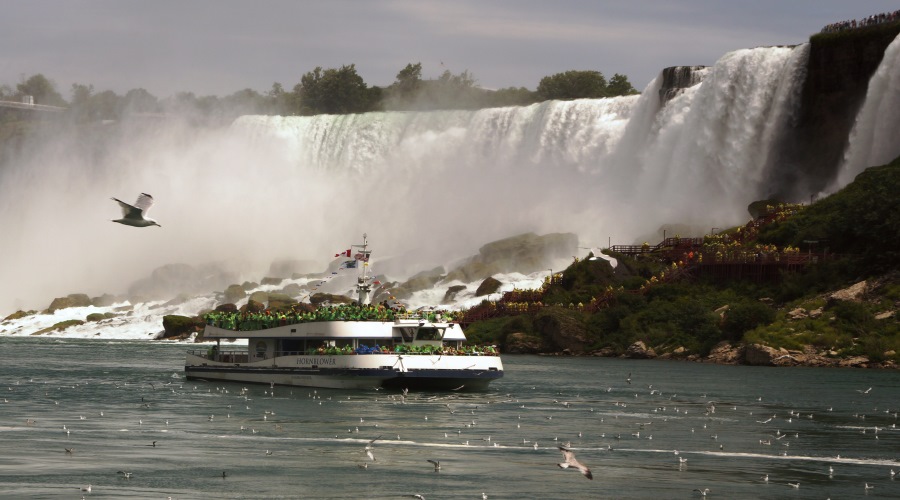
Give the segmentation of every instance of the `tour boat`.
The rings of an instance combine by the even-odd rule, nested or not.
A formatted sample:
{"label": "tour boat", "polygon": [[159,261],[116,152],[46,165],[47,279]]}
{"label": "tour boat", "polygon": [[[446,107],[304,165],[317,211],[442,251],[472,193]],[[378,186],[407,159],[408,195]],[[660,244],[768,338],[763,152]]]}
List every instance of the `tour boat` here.
{"label": "tour boat", "polygon": [[[214,314],[208,317],[203,336],[206,340],[215,340],[216,344],[208,349],[189,351],[186,357],[185,372],[186,378],[294,386],[355,389],[390,387],[402,389],[485,390],[490,382],[503,376],[502,362],[495,347],[465,347],[466,339],[462,327],[446,314],[430,311],[402,312],[370,304],[373,277],[368,275],[369,252],[366,234],[355,259],[362,262],[362,271],[357,278],[357,302],[351,305],[318,308],[315,313],[281,314],[260,314],[255,320],[244,315],[242,325],[234,318]],[[222,350],[223,340],[247,339],[247,350]]]}

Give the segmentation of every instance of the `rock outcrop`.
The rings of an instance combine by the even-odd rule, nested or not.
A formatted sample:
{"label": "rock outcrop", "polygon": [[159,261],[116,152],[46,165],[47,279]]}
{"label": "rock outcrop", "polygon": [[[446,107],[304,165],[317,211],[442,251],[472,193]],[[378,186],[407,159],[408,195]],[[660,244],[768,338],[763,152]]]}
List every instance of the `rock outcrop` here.
{"label": "rock outcrop", "polygon": [[443,298],[442,303],[450,303],[454,301],[459,293],[467,288],[466,286],[462,285],[455,285],[448,288]]}
{"label": "rock outcrop", "polygon": [[847,288],[832,293],[828,298],[829,304],[833,304],[841,302],[860,302],[868,290],[868,283],[865,281],[861,281]]}
{"label": "rock outcrop", "polygon": [[648,348],[644,342],[639,340],[633,343],[626,349],[625,356],[632,359],[649,359],[656,358],[657,354],[652,348]]}
{"label": "rock outcrop", "polygon": [[543,342],[541,338],[523,333],[512,333],[507,336],[502,352],[512,354],[536,354],[542,352],[543,348]]}
{"label": "rock outcrop", "polygon": [[193,334],[202,331],[205,325],[202,320],[198,318],[176,315],[167,315],[163,317],[163,325],[164,331],[161,338],[170,339],[184,339],[189,337]]}
{"label": "rock outcrop", "polygon": [[502,285],[500,281],[492,277],[489,277],[480,284],[476,290],[475,295],[478,297],[489,295],[495,293],[499,290]]}
{"label": "rock outcrop", "polygon": [[545,269],[559,259],[570,257],[577,254],[578,239],[576,235],[569,233],[556,233],[539,236],[533,233],[527,233],[521,235],[496,241],[483,246],[479,250],[479,254],[471,258],[464,264],[448,273],[446,281],[458,280],[468,282],[484,279],[498,273],[517,272],[527,274]]}
{"label": "rock outcrop", "polygon": [[552,352],[565,352],[573,354],[583,354],[591,343],[584,325],[575,318],[567,314],[568,310],[557,308],[548,308],[537,315],[533,322],[534,329],[545,341],[546,347]]}
{"label": "rock outcrop", "polygon": [[749,344],[744,347],[744,363],[749,365],[758,366],[774,366],[774,359],[782,355],[783,354],[779,351],[770,347],[759,344]]}
{"label": "rock outcrop", "polygon": [[224,292],[224,299],[226,302],[235,303],[245,298],[247,294],[245,290],[241,285],[233,284],[226,288]]}
{"label": "rock outcrop", "polygon": [[47,310],[47,312],[51,314],[57,310],[74,307],[86,307],[92,305],[89,296],[85,294],[70,294],[65,297],[54,298]]}
{"label": "rock outcrop", "polygon": [[743,353],[743,348],[739,346],[736,347],[726,341],[722,341],[714,346],[707,357],[707,361],[719,364],[740,364]]}

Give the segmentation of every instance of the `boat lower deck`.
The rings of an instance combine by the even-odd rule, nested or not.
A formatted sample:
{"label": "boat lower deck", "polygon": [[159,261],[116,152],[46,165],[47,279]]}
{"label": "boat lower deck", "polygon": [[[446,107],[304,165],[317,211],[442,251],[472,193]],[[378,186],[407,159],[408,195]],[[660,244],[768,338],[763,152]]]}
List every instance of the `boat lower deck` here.
{"label": "boat lower deck", "polygon": [[220,354],[214,361],[199,353],[189,353],[185,368],[187,379],[197,379],[312,387],[354,389],[369,389],[379,387],[393,387],[415,389],[456,390],[485,390],[490,382],[503,376],[502,364],[498,356],[440,356],[391,354],[319,356],[286,356],[245,362],[246,358]]}

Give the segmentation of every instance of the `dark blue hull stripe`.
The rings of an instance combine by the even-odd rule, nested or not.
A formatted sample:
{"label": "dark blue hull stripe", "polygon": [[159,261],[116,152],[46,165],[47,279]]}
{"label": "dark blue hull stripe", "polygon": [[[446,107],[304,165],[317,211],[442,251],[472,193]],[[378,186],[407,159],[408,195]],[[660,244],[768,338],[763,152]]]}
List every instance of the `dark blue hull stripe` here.
{"label": "dark blue hull stripe", "polygon": [[275,369],[263,368],[222,367],[200,366],[190,366],[185,368],[186,375],[190,377],[194,376],[201,377],[205,374],[221,373],[267,375],[271,374],[288,375],[305,375],[348,378],[369,377],[384,379],[451,379],[455,380],[482,379],[492,380],[502,378],[503,371],[493,370],[476,371],[472,370],[444,370],[436,369],[418,370],[414,369],[404,372],[382,369],[352,369],[330,368],[311,369],[293,368],[279,368]]}

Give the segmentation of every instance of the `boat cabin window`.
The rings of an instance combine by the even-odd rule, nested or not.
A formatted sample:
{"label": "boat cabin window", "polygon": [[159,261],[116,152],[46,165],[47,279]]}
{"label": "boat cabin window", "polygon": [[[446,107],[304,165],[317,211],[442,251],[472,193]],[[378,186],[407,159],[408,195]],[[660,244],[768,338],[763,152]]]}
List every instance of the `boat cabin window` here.
{"label": "boat cabin window", "polygon": [[403,342],[412,342],[415,337],[416,331],[418,327],[413,326],[411,327],[401,327],[395,328],[395,331],[399,331],[403,338]]}
{"label": "boat cabin window", "polygon": [[298,352],[302,353],[306,348],[304,339],[281,339],[280,342],[280,350],[284,352]]}
{"label": "boat cabin window", "polygon": [[432,327],[422,327],[419,328],[416,336],[416,340],[424,340],[428,341],[435,340],[441,340],[443,336],[443,329],[436,328]]}

